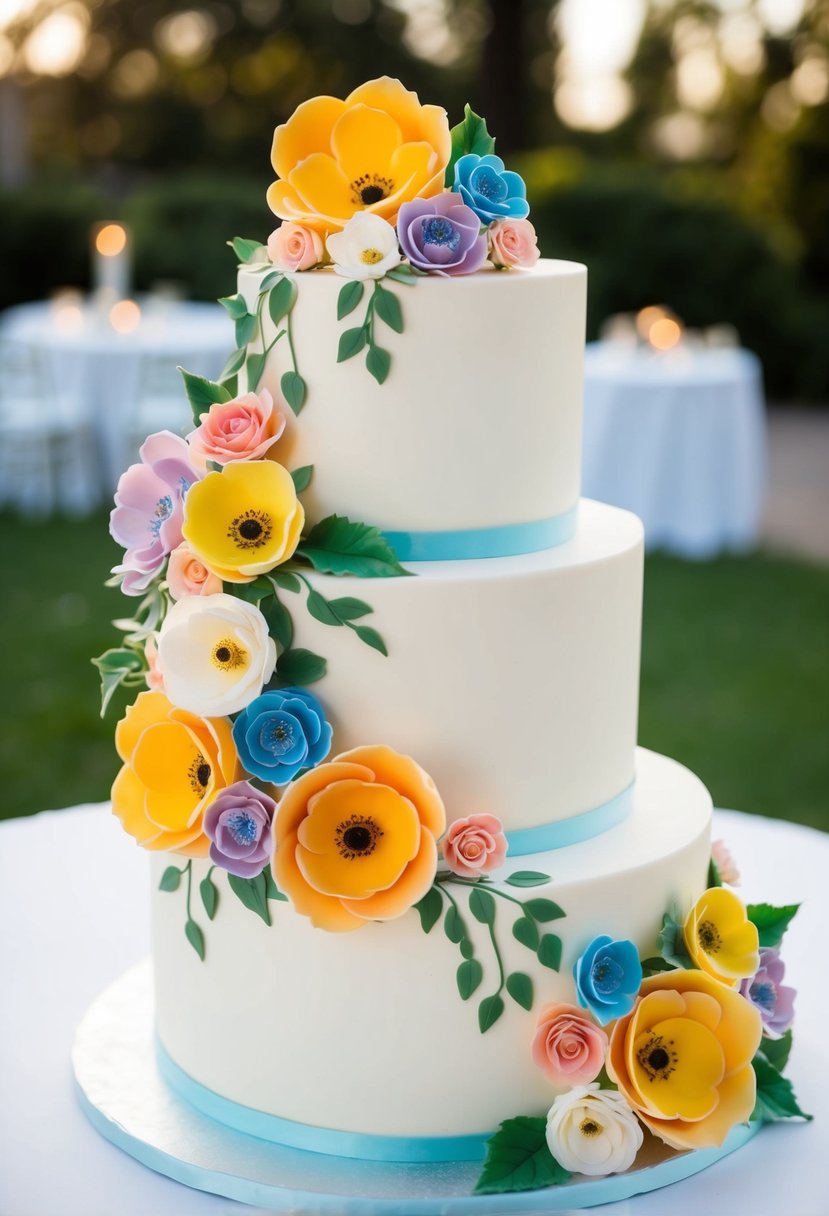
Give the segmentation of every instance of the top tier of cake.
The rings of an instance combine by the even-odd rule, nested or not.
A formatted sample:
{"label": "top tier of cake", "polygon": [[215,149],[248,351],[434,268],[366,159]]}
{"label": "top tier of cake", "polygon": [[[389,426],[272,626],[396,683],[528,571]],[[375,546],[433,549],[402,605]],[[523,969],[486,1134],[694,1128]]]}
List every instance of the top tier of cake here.
{"label": "top tier of cake", "polygon": [[[304,501],[311,522],[335,512],[362,519],[388,532],[447,532],[538,525],[536,535],[550,535],[564,526],[579,497],[582,382],[587,268],[567,261],[541,260],[531,271],[504,273],[492,269],[450,279],[435,275],[416,279],[413,285],[383,284],[399,298],[406,331],[399,335],[376,319],[378,336],[391,355],[391,372],[382,387],[369,376],[362,356],[337,364],[338,344],[343,330],[361,324],[364,306],[343,321],[337,319],[337,298],[345,280],[330,269],[295,276],[300,290],[291,317],[295,361],[308,385],[307,401],[298,421],[286,407],[290,426],[272,454],[289,468],[313,464],[316,471]],[[280,377],[293,366],[288,342],[283,337],[269,353],[260,383],[280,402]],[[240,269],[239,290],[254,313],[264,270]],[[277,330],[263,309],[263,332],[250,351],[269,346]]]}

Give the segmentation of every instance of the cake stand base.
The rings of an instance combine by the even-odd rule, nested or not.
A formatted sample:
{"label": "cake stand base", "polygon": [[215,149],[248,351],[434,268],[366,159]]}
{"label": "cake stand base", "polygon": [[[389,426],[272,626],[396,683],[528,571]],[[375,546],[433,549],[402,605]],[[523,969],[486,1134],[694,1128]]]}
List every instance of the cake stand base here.
{"label": "cake stand base", "polygon": [[206,1117],[175,1095],[162,1079],[156,1067],[151,966],[148,960],[131,969],[95,999],[77,1030],[73,1051],[73,1066],[80,1104],[92,1124],[104,1137],[148,1167],[188,1186],[280,1213],[335,1213],[339,1216],[442,1216],[465,1213],[486,1216],[491,1213],[562,1212],[605,1204],[655,1190],[700,1172],[749,1141],[760,1125],[737,1126],[721,1149],[676,1154],[651,1136],[647,1138],[636,1169],[598,1180],[581,1178],[554,1189],[483,1197],[471,1194],[481,1167],[476,1163],[443,1163],[435,1165],[380,1164],[333,1157],[286,1148],[239,1133]]}

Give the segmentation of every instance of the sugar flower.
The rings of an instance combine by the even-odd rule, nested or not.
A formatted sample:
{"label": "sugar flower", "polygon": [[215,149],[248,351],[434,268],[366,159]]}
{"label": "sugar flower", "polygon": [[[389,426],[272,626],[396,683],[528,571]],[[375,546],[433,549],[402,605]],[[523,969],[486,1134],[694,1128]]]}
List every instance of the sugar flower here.
{"label": "sugar flower", "polygon": [[517,173],[506,170],[503,160],[494,154],[480,156],[471,152],[460,157],[455,166],[454,190],[460,194],[463,202],[472,209],[485,225],[498,218],[523,219],[529,214],[525,183]]}
{"label": "sugar flower", "polygon": [[613,1025],[607,1063],[608,1073],[642,1121],[657,1137],[678,1150],[721,1146],[732,1127],[751,1118],[756,1096],[755,1076],[751,1061],[760,1043],[762,1026],[759,1011],[738,993],[702,971],[676,969],[644,979],[635,1009]]}
{"label": "sugar flower", "polygon": [[477,814],[452,822],[441,844],[444,860],[451,871],[461,876],[476,878],[497,868],[502,864],[507,852],[507,841],[501,822],[497,817],[487,814]]}
{"label": "sugar flower", "polygon": [[533,1060],[556,1086],[562,1088],[590,1083],[597,1077],[604,1064],[608,1043],[607,1035],[578,1007],[562,1003],[551,1003],[541,1009],[532,1046]]}
{"label": "sugar flower", "polygon": [[277,269],[289,273],[308,270],[322,262],[325,256],[324,244],[320,234],[308,226],[290,221],[285,221],[270,235],[267,242],[268,256]]}
{"label": "sugar flower", "polygon": [[338,231],[358,211],[368,211],[394,223],[403,201],[439,194],[443,187],[443,175],[451,153],[451,139],[445,110],[434,105],[421,105],[415,93],[407,91],[399,81],[384,76],[359,86],[344,100],[322,95],[300,105],[289,120],[275,130],[271,160],[279,179],[268,189],[268,202],[274,213],[284,219],[303,223],[320,231]]}
{"label": "sugar flower", "polygon": [[711,888],[703,893],[687,917],[684,926],[684,939],[693,964],[729,987],[736,987],[742,979],[753,976],[759,965],[759,940],[757,928],[749,921],[744,905],[734,893],[723,888]]}
{"label": "sugar flower", "polygon": [[183,501],[189,489],[202,475],[194,469],[186,441],[168,430],[148,436],[139,451],[140,463],[131,465],[120,477],[115,495],[115,506],[110,516],[110,534],[126,551],[123,563],[115,567],[113,573],[124,575],[120,588],[126,595],[141,595],[163,568],[167,555],[182,541]]}
{"label": "sugar flower", "polygon": [[778,1038],[790,1028],[794,1017],[794,1001],[797,990],[782,983],[785,973],[785,966],[776,949],[762,948],[759,953],[759,966],[755,974],[741,982],[739,992],[759,1010],[762,1019],[764,1034],[771,1038]]}
{"label": "sugar flower", "polygon": [[144,647],[144,653],[147,664],[147,669],[145,677],[148,688],[155,691],[163,691],[164,687],[163,676],[158,665],[157,640],[157,634],[150,634],[146,639]]}
{"label": "sugar flower", "polygon": [[123,765],[112,787],[112,809],[126,831],[145,849],[174,851],[192,857],[206,856],[209,842],[203,831],[204,813],[219,791],[242,776],[227,719],[202,719],[174,706],[161,691],[142,692],[116,727],[115,744]]}
{"label": "sugar flower", "polygon": [[226,402],[212,404],[206,414],[202,415],[199,426],[187,436],[191,451],[204,467],[208,460],[223,465],[233,461],[260,461],[271,446],[280,438],[286,428],[286,417],[274,404],[271,394],[264,388],[257,393],[249,392]]}
{"label": "sugar flower", "polygon": [[374,920],[387,920],[400,916],[425,895],[434,880],[437,864],[437,839],[445,829],[445,809],[433,781],[415,761],[384,746],[365,746],[349,751],[299,777],[287,789],[279,803],[275,824],[274,876],[280,889],[288,895],[298,913],[309,917],[316,927],[342,932],[357,929]]}
{"label": "sugar flower", "polygon": [[401,246],[412,265],[423,271],[446,275],[466,274],[480,269],[487,257],[487,238],[481,231],[479,218],[471,209],[463,204],[459,195],[448,192],[433,198],[419,198],[402,206],[398,219],[398,234]]}
{"label": "sugar flower", "polygon": [[166,575],[167,586],[171,597],[176,600],[192,595],[212,595],[222,591],[222,581],[205,566],[189,544],[183,542],[170,554]]}
{"label": "sugar flower", "polygon": [[547,1116],[546,1138],[551,1154],[558,1163],[569,1171],[597,1177],[625,1171],[632,1165],[644,1138],[641,1125],[621,1094],[613,1090],[602,1090],[595,1082],[572,1089],[557,1097]]}
{"label": "sugar flower", "polygon": [[719,839],[712,842],[712,858],[717,868],[721,881],[725,884],[731,886],[740,886],[740,874],[733,857],[723,840]]}
{"label": "sugar flower", "polygon": [[304,523],[304,512],[290,474],[280,465],[272,461],[238,462],[227,465],[222,472],[211,472],[194,488],[198,493],[188,495],[182,534],[209,568],[225,582],[248,582],[288,560],[296,550]]}
{"label": "sugar flower", "polygon": [[590,1011],[601,1025],[628,1013],[633,1008],[642,978],[642,969],[636,946],[629,940],[615,941],[608,936],[599,936],[594,939],[576,962],[573,969],[579,1003]]}
{"label": "sugar flower", "polygon": [[233,735],[243,766],[253,775],[278,786],[288,785],[303,769],[312,768],[324,760],[330,750],[332,731],[321,705],[313,694],[301,688],[288,688],[263,693],[247,706],[234,722]]}
{"label": "sugar flower", "polygon": [[536,264],[540,256],[535,229],[528,219],[497,219],[491,224],[487,231],[489,250],[489,259],[496,267],[529,269]]}
{"label": "sugar flower", "polygon": [[326,244],[336,272],[349,279],[379,279],[401,262],[396,231],[386,220],[370,213],[357,213],[350,219],[342,230],[328,236]]}
{"label": "sugar flower", "polygon": [[204,817],[204,832],[211,842],[209,852],[210,862],[239,877],[250,878],[258,876],[269,862],[271,851],[271,826],[276,806],[273,799],[246,781],[239,781],[221,791],[208,807]]}
{"label": "sugar flower", "polygon": [[257,697],[275,669],[276,648],[263,615],[257,607],[233,596],[222,593],[205,597],[187,597],[176,602],[168,613],[159,632],[158,663],[164,679],[166,693],[173,704],[191,712],[210,717],[239,712]]}

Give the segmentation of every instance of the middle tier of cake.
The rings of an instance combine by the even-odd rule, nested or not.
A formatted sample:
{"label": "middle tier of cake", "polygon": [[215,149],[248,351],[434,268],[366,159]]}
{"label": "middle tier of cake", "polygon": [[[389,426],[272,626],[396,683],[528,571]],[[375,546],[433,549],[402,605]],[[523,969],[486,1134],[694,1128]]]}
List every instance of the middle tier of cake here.
{"label": "middle tier of cake", "polygon": [[509,832],[536,829],[595,811],[587,835],[610,822],[633,778],[637,722],[644,536],[639,518],[617,509],[583,499],[576,535],[567,543],[536,554],[474,561],[422,563],[408,567],[417,577],[368,580],[311,575],[311,582],[325,597],[354,596],[369,602],[375,613],[370,619],[388,646],[387,658],[362,644],[350,628],[331,628],[294,609],[295,644],[327,657],[327,675],[314,687],[334,728],[333,754],[367,743],[381,742],[413,757],[434,778],[451,820],[481,811],[497,815]]}

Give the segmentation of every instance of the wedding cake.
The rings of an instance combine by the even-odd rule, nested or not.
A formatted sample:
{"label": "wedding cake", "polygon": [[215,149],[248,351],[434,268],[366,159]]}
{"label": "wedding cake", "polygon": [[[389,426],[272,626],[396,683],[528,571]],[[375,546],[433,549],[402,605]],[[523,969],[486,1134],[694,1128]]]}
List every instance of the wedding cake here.
{"label": "wedding cake", "polygon": [[259,1138],[335,1156],[399,1162],[481,1161],[479,1191],[520,1190],[635,1169],[642,1144],[652,1137],[676,1150],[722,1147],[735,1126],[775,1115],[764,1095],[786,1061],[792,1008],[777,947],[795,909],[743,904],[728,886],[730,860],[711,861],[711,796],[692,772],[636,745],[643,564],[643,527],[630,513],[578,498],[586,268],[538,256],[523,180],[496,156],[485,123],[469,109],[451,132],[444,112],[384,77],[342,99],[313,98],[275,131],[270,206],[282,222],[266,243],[237,237],[238,290],[222,301],[235,326],[236,346],[217,382],[183,372],[194,421],[186,438],[165,431],[149,437],[119,485],[111,530],[126,552],[114,578],[139,604],[121,646],[98,659],[107,699],[120,684],[140,690],[118,727],[113,809],[126,831],[153,854],[154,972],[159,1071],[176,1092],[217,1121]]}

